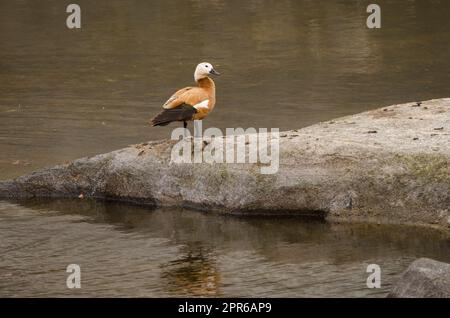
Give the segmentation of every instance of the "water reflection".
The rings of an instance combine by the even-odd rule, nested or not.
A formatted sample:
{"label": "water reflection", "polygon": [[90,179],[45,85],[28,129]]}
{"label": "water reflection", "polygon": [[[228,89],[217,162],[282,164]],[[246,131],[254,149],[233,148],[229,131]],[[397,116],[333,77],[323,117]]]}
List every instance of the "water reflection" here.
{"label": "water reflection", "polygon": [[180,258],[167,264],[162,265],[163,271],[162,277],[167,285],[170,292],[175,295],[182,295],[198,297],[199,296],[209,296],[207,297],[221,296],[220,289],[221,282],[220,271],[215,263],[214,259],[210,254],[213,252],[195,244],[190,244],[182,249]]}
{"label": "water reflection", "polygon": [[[419,257],[429,257],[443,261],[450,261],[450,237],[444,233],[413,227],[333,224],[293,217],[270,218],[266,217],[235,217],[184,210],[162,209],[153,210],[146,207],[86,200],[32,200],[14,204],[3,202],[0,209],[0,246],[2,255],[6,255],[0,262],[0,295],[40,295],[127,296],[288,296],[384,296],[399,273],[413,260]],[[79,262],[83,272],[83,288],[77,292],[65,289],[65,265]],[[383,267],[383,289],[371,291],[365,287],[366,266],[373,262]]]}
{"label": "water reflection", "polygon": [[[224,73],[217,82],[218,104],[203,127],[278,127],[282,130],[292,129],[386,104],[450,96],[450,73],[449,2],[420,0],[407,1],[381,0],[377,2],[382,8],[382,30],[368,30],[365,26],[367,4],[362,1],[320,1],[298,0],[263,1],[181,0],[162,1],[78,0],[82,10],[83,30],[68,30],[65,26],[65,5],[60,1],[2,0],[0,8],[0,179],[14,177],[36,169],[84,156],[101,153],[146,140],[166,138],[172,127],[150,129],[145,120],[157,111],[174,89],[190,84],[194,64],[208,59]],[[180,296],[383,296],[395,278],[413,259],[423,256],[449,262],[449,238],[437,232],[414,228],[365,225],[342,225],[295,218],[240,218],[168,209],[159,209],[83,200],[70,201],[32,201],[15,204],[0,201],[0,296]],[[368,290],[365,286],[365,266],[370,263],[382,264],[385,281],[381,290]],[[71,263],[80,263],[83,273],[83,290],[69,291],[65,286],[65,267]]]}

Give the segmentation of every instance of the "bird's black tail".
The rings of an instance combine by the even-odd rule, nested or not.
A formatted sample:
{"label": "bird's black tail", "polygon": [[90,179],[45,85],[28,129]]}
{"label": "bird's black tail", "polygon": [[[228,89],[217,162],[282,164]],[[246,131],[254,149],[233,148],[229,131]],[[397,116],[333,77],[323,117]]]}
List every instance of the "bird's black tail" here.
{"label": "bird's black tail", "polygon": [[163,126],[167,125],[172,122],[177,121],[188,121],[192,120],[197,111],[193,106],[187,104],[183,104],[179,106],[171,109],[165,109],[150,120],[150,124],[153,126]]}

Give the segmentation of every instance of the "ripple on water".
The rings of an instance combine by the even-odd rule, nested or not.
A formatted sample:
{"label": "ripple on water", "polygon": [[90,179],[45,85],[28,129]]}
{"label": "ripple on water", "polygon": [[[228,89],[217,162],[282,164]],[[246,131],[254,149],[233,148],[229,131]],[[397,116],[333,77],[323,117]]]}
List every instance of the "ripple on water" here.
{"label": "ripple on water", "polygon": [[[447,234],[420,228],[367,225],[340,225],[308,220],[302,218],[236,217],[173,209],[152,209],[145,207],[88,200],[29,200],[15,203],[0,202],[0,249],[3,256],[0,260],[0,296],[141,296],[152,297],[177,296],[302,297],[383,297],[401,272],[416,258],[424,256],[450,262],[450,240]],[[66,266],[73,263],[80,264],[82,273],[82,287],[79,291],[66,289]],[[378,290],[366,288],[366,266],[373,262],[382,267],[382,288]]]}

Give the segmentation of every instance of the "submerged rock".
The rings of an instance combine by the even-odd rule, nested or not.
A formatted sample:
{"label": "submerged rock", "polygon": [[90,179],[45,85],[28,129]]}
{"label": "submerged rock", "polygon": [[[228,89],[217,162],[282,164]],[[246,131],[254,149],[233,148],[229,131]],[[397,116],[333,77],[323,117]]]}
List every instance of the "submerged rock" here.
{"label": "submerged rock", "polygon": [[[192,207],[205,210],[214,210],[231,213],[291,213],[315,215],[333,220],[426,224],[446,228],[450,212],[450,99],[440,99],[423,102],[419,105],[412,103],[390,106],[321,123],[298,130],[280,133],[279,142],[279,171],[274,174],[260,174],[262,163],[229,164],[225,163],[174,163],[171,159],[171,151],[176,141],[159,141],[130,146],[123,149],[89,158],[78,159],[69,164],[44,169],[16,179],[0,182],[0,197],[7,198],[36,197],[89,197],[139,202],[152,205]],[[214,144],[218,137],[205,144],[203,149]],[[228,143],[231,137],[224,137]]]}
{"label": "submerged rock", "polygon": [[422,258],[413,262],[402,275],[389,294],[388,297],[397,298],[450,298],[450,264],[440,262],[426,258]]}

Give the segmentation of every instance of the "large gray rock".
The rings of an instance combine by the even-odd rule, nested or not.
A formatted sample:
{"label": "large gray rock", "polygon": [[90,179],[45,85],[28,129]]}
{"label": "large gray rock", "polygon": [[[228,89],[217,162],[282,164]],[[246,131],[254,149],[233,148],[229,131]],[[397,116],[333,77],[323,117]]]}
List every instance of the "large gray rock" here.
{"label": "large gray rock", "polygon": [[178,164],[171,162],[170,156],[174,141],[159,141],[130,146],[123,149],[89,158],[83,158],[68,164],[46,169],[12,180],[0,182],[0,197],[8,198],[29,197],[76,197],[80,196],[133,201],[155,205],[174,206],[188,206],[206,210],[215,210],[233,213],[300,213],[324,216],[331,220],[341,220],[425,224],[447,228],[450,215],[450,99],[440,99],[424,102],[420,105],[413,103],[391,106],[317,124],[303,129],[280,133],[280,165],[278,173],[271,175],[260,174],[261,164]]}
{"label": "large gray rock", "polygon": [[450,298],[450,264],[440,262],[426,258],[422,258],[413,262],[402,275],[389,294],[388,297],[397,298]]}

